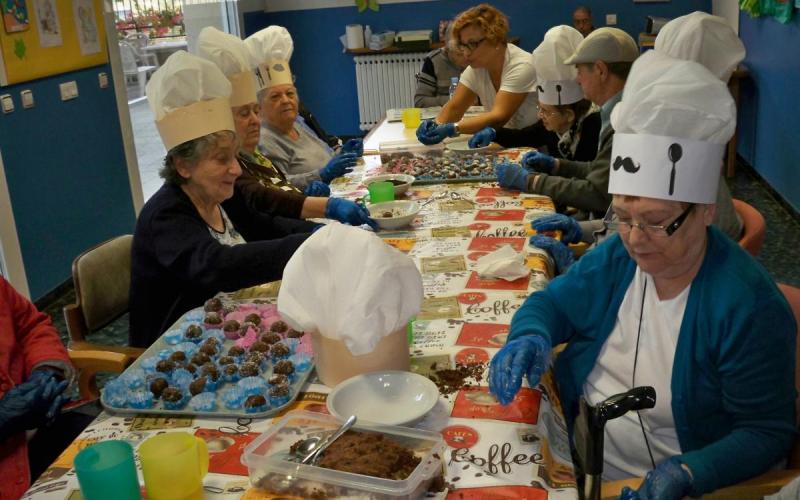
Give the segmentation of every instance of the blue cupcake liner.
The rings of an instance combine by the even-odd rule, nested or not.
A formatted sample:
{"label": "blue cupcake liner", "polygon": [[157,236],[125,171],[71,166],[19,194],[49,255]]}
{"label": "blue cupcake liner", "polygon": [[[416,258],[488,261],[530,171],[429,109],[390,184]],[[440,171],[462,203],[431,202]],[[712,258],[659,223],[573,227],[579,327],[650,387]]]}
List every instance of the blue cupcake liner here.
{"label": "blue cupcake liner", "polygon": [[311,356],[305,353],[299,353],[292,355],[289,359],[294,365],[296,372],[305,372],[311,368],[312,361]]}
{"label": "blue cupcake liner", "polygon": [[123,408],[127,406],[129,389],[123,384],[116,380],[109,381],[103,389],[103,395],[106,402],[111,406],[117,408]]}
{"label": "blue cupcake liner", "polygon": [[156,372],[155,367],[156,363],[161,360],[157,356],[154,356],[143,359],[140,363],[140,368],[147,374],[151,374]]}
{"label": "blue cupcake liner", "polygon": [[189,399],[184,391],[182,399],[176,402],[162,400],[164,405],[164,408],[168,410],[179,410],[183,408],[186,404]]}
{"label": "blue cupcake liner", "polygon": [[192,342],[182,342],[174,346],[174,352],[180,351],[184,352],[189,359],[198,349],[198,345]]}
{"label": "blue cupcake liner", "polygon": [[163,336],[166,343],[170,345],[175,345],[179,343],[183,340],[183,331],[179,329],[171,329],[166,332]]}
{"label": "blue cupcake liner", "polygon": [[185,391],[187,390],[190,383],[194,380],[194,376],[187,370],[183,368],[178,368],[172,372],[172,373],[167,379],[171,381],[171,385],[176,386]]}
{"label": "blue cupcake liner", "polygon": [[221,393],[221,397],[222,401],[226,408],[231,409],[240,409],[242,406],[246,396],[241,388],[237,386],[232,386],[225,390]]}
{"label": "blue cupcake liner", "polygon": [[131,390],[134,390],[143,388],[145,384],[146,374],[145,370],[139,368],[128,370],[117,378],[117,381],[122,384],[127,388]]}
{"label": "blue cupcake liner", "polygon": [[191,310],[184,315],[184,320],[194,322],[202,322],[204,319],[206,314],[203,308],[196,308]]}
{"label": "blue cupcake liner", "polygon": [[256,413],[263,412],[269,409],[270,406],[269,403],[263,405],[252,407],[246,407],[245,410],[246,413]]}
{"label": "blue cupcake liner", "polygon": [[216,395],[210,392],[203,392],[203,393],[196,395],[189,400],[189,405],[193,410],[198,411],[212,411],[216,410],[217,406]]}
{"label": "blue cupcake liner", "polygon": [[138,409],[147,409],[152,407],[154,403],[153,397],[152,393],[148,390],[136,390],[129,393],[128,400],[128,404],[131,408]]}
{"label": "blue cupcake liner", "polygon": [[204,388],[204,392],[215,392],[219,386],[222,382],[221,377],[216,381],[212,380],[211,376],[206,376],[206,383]]}
{"label": "blue cupcake liner", "polygon": [[289,395],[277,397],[278,396],[269,396],[268,399],[272,407],[278,407],[283,405],[289,402],[291,398],[291,392]]}
{"label": "blue cupcake liner", "polygon": [[225,374],[223,370],[221,377],[221,381],[229,383],[235,383],[239,381],[241,377],[240,376],[238,372],[238,370],[235,374],[231,375]]}
{"label": "blue cupcake liner", "polygon": [[172,348],[167,348],[159,351],[156,356],[157,357],[161,360],[165,360],[169,358],[174,351],[174,349]]}
{"label": "blue cupcake liner", "polygon": [[245,396],[255,395],[259,394],[264,395],[267,388],[267,382],[261,377],[251,377],[253,376],[243,378],[237,382],[237,386],[242,390]]}
{"label": "blue cupcake liner", "polygon": [[204,336],[204,340],[211,338],[216,338],[219,342],[219,346],[223,345],[226,339],[226,338],[222,330],[217,328],[212,328],[214,329],[209,329],[205,332]]}

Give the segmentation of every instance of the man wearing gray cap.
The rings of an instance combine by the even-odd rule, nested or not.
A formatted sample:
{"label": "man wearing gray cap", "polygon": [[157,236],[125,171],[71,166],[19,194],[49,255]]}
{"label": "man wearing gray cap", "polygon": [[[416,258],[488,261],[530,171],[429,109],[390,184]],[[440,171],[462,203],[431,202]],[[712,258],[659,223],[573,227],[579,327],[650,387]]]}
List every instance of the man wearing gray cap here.
{"label": "man wearing gray cap", "polygon": [[519,165],[506,163],[497,167],[498,182],[504,187],[550,196],[557,205],[576,207],[580,212],[576,218],[583,219],[589,218],[590,214],[602,216],[612,200],[608,192],[608,183],[613,130],[609,124],[611,112],[620,99],[630,67],[639,54],[636,44],[632,38],[623,31],[615,28],[601,28],[594,31],[579,44],[575,52],[564,64],[575,64],[578,71],[577,78],[585,97],[601,108],[601,127],[598,152],[594,160],[585,162],[556,159],[542,153],[528,154],[525,158],[525,168]]}

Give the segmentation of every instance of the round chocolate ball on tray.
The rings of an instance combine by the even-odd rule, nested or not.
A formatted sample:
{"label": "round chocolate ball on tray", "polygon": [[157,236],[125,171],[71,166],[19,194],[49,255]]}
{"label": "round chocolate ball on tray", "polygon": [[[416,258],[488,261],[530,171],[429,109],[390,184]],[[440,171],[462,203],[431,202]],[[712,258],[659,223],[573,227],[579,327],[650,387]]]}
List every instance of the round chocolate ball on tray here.
{"label": "round chocolate ball on tray", "polygon": [[167,378],[160,377],[151,381],[149,388],[151,392],[155,398],[160,398],[163,392],[169,385]]}
{"label": "round chocolate ball on tray", "polygon": [[287,324],[283,321],[282,320],[278,320],[271,324],[270,328],[270,332],[271,331],[278,333],[281,333],[286,332],[289,328]]}
{"label": "round chocolate ball on tray", "polygon": [[215,297],[207,300],[204,305],[204,311],[208,312],[217,311],[221,311],[224,307],[222,302],[219,298]]}

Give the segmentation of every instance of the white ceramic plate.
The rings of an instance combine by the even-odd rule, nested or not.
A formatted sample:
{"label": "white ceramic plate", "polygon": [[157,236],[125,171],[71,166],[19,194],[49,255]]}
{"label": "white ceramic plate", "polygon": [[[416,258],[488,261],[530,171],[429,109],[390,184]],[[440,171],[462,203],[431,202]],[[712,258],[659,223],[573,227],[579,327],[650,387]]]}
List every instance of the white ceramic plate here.
{"label": "white ceramic plate", "polygon": [[487,151],[491,148],[491,144],[487,146],[476,148],[470,148],[467,140],[462,140],[460,141],[456,141],[450,142],[446,144],[446,148],[451,151],[458,153],[471,153]]}
{"label": "white ceramic plate", "polygon": [[359,423],[363,421],[387,425],[408,425],[420,419],[436,405],[439,397],[438,387],[426,377],[415,373],[399,371],[382,371],[359,375],[346,380],[335,387],[327,398],[327,407],[330,413],[341,420],[353,414],[357,415]]}
{"label": "white ceramic plate", "polygon": [[[409,226],[421,209],[418,203],[414,201],[394,200],[396,201],[385,202],[373,204],[368,204],[366,207],[372,217],[382,229],[396,229]],[[403,215],[396,215],[389,217],[383,216],[387,212],[399,213]]]}
{"label": "white ceramic plate", "polygon": [[406,174],[382,174],[366,178],[363,180],[363,184],[367,186],[374,182],[387,181],[391,182],[393,181],[402,182],[402,183],[394,185],[395,197],[404,194],[415,180],[414,176]]}

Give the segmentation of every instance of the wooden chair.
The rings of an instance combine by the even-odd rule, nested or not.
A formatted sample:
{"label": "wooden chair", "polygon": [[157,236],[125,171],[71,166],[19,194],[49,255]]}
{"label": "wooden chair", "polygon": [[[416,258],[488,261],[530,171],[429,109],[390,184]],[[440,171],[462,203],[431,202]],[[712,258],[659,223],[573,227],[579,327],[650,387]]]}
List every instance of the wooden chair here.
{"label": "wooden chair", "polygon": [[732,199],[734,208],[741,218],[743,223],[743,234],[738,244],[742,247],[755,258],[759,254],[764,242],[766,227],[765,219],[754,207],[738,199]]}
{"label": "wooden chair", "polygon": [[77,372],[80,396],[82,400],[92,400],[100,397],[96,379],[97,375],[102,372],[113,373],[122,373],[135,359],[123,353],[107,351],[85,350],[69,350],[70,359]]}
{"label": "wooden chair", "polygon": [[82,253],[73,262],[72,273],[77,303],[65,306],[63,310],[71,341],[69,345],[70,351],[92,350],[118,352],[135,359],[145,350],[138,348],[93,344],[86,340],[87,335],[106,326],[123,315],[128,309],[131,266],[131,235],[123,235],[104,242]]}
{"label": "wooden chair", "polygon": [[[774,494],[791,481],[800,475],[800,433],[795,440],[787,461],[787,468],[783,470],[773,470],[742,483],[721,489],[702,497],[707,500],[760,500],[767,495]],[[800,288],[793,287],[785,284],[777,284],[792,308],[798,327],[798,345],[796,354],[798,361],[796,367],[795,380],[796,386],[800,391]],[[603,483],[601,498],[605,500],[616,500],[625,485],[637,489],[643,478],[630,479]],[[800,397],[796,406],[800,411]]]}

